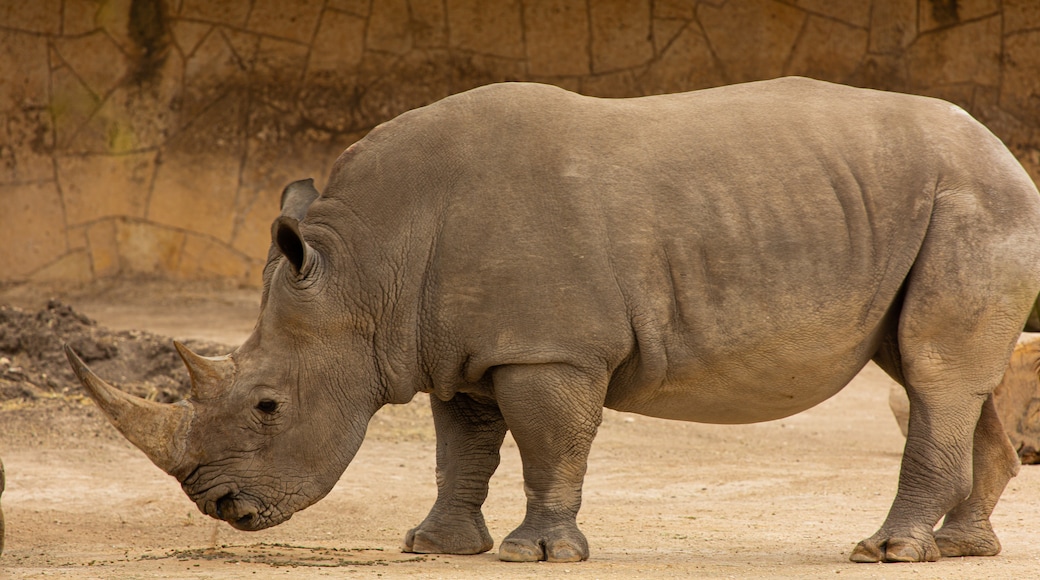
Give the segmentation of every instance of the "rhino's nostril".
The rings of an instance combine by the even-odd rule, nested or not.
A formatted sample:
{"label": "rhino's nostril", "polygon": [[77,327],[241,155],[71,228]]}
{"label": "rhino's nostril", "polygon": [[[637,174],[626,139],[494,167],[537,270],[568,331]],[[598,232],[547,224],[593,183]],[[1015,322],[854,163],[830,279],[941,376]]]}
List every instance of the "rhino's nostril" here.
{"label": "rhino's nostril", "polygon": [[217,518],[228,522],[240,529],[251,529],[257,519],[258,515],[257,510],[249,503],[236,498],[233,494],[229,493],[218,499],[215,503],[215,509]]}
{"label": "rhino's nostril", "polygon": [[217,500],[216,505],[216,514],[219,519],[226,520],[234,513],[234,500],[232,494],[229,493]]}

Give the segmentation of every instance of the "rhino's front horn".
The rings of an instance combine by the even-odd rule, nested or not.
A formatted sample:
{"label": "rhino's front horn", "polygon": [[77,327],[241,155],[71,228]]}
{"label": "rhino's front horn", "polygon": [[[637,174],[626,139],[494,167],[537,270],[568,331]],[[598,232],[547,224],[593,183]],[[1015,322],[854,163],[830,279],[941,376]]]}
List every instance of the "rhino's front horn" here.
{"label": "rhino's front horn", "polygon": [[182,465],[187,447],[187,437],[194,412],[190,403],[183,401],[172,404],[162,404],[128,394],[108,384],[93,373],[66,343],[64,350],[73,370],[92,398],[110,421],[128,440],[145,453],[154,464],[171,475]]}

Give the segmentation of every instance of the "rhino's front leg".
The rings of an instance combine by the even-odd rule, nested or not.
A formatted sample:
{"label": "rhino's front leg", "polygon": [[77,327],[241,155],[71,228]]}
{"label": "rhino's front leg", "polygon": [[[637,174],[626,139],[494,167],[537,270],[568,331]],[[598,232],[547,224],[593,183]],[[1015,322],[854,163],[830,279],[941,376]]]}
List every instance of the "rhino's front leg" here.
{"label": "rhino's front leg", "polygon": [[488,492],[488,482],[500,462],[499,452],[506,430],[506,425],[496,405],[479,402],[464,394],[458,394],[449,401],[443,401],[431,395],[431,404],[437,436],[436,468],[438,491],[437,500],[425,520],[406,534],[403,551],[418,553],[475,554],[484,552],[493,548],[493,541],[486,527],[481,508]]}
{"label": "rhino's front leg", "polygon": [[589,554],[586,538],[577,527],[576,516],[580,507],[582,486],[591,444],[601,420],[607,380],[597,380],[569,365],[516,365],[499,367],[493,375],[496,398],[521,455],[527,500],[527,512],[523,523],[501,543],[499,557],[506,561],[538,561],[563,562],[586,560]]}

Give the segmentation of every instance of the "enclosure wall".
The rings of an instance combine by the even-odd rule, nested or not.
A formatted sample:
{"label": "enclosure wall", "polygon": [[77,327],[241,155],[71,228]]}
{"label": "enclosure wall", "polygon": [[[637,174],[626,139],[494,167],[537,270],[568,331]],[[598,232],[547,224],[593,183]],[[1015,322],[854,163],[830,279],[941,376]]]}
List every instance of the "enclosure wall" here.
{"label": "enclosure wall", "polygon": [[320,189],[337,154],[383,120],[445,96],[490,82],[524,80],[551,83],[589,95],[621,97],[680,91],[785,75],[802,75],[856,85],[943,97],[964,107],[1001,136],[1035,179],[1040,175],[1040,4],[1033,0],[206,0],[0,0],[0,283],[30,280],[83,282],[105,277],[141,274],[192,279],[216,277],[253,285],[258,281],[282,187],[289,181],[313,175]]}

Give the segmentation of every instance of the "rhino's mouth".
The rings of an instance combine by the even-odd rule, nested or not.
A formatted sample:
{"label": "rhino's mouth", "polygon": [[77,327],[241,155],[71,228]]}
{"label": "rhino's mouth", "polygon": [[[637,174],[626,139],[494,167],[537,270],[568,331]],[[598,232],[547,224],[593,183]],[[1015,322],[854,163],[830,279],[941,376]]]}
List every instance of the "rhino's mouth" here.
{"label": "rhino's mouth", "polygon": [[234,528],[244,531],[258,531],[282,523],[289,519],[292,515],[279,517],[280,511],[272,515],[271,510],[263,508],[263,503],[242,492],[222,490],[221,492],[207,494],[197,499],[196,504],[201,511],[210,517],[227,522]]}
{"label": "rhino's mouth", "polygon": [[269,509],[261,509],[261,503],[240,494],[228,493],[208,505],[212,506],[212,513],[205,511],[208,515],[227,522],[233,527],[242,531],[259,531],[283,523],[291,518],[291,513],[285,515],[277,510],[273,512]]}
{"label": "rhino's mouth", "polygon": [[[214,482],[208,471],[207,467],[200,465],[190,472],[181,483],[183,491],[196,505],[199,511],[215,519],[227,522],[234,528],[244,531],[257,531],[277,525],[290,519],[295,510],[286,494],[278,493],[264,485],[257,485],[255,481],[247,487],[242,487],[240,483],[223,478],[222,482]],[[273,497],[282,499],[275,502],[268,501]]]}

